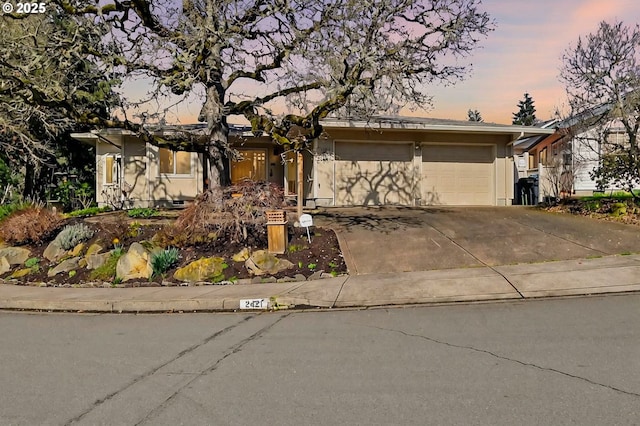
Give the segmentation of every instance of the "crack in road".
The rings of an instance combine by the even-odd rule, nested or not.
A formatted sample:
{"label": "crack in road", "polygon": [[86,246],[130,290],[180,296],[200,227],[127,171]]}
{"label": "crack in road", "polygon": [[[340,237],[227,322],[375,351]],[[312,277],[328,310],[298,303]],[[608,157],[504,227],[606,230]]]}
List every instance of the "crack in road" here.
{"label": "crack in road", "polygon": [[91,407],[83,412],[67,421],[64,426],[70,425],[79,421],[99,406],[110,400],[139,382],[151,376],[164,367],[176,361],[182,357],[190,353],[220,336],[256,317],[256,315],[250,315],[235,323],[209,336],[200,342],[185,349],[166,362],[157,366],[132,380],[117,390],[94,402]]}
{"label": "crack in road", "polygon": [[281,321],[291,315],[291,313],[287,313],[272,323],[262,328],[248,337],[242,340],[238,343],[230,347],[226,353],[218,359],[209,367],[203,370],[181,386],[161,403],[150,411],[145,417],[135,424],[135,426],[141,425],[152,419],[154,415],[155,415],[165,407],[179,394],[196,380],[203,376],[209,374],[217,369],[221,363],[231,356],[241,351],[245,345],[259,338]]}
{"label": "crack in road", "polygon": [[585,382],[596,386],[601,387],[626,395],[636,397],[640,397],[640,393],[625,390],[620,388],[595,381],[584,377],[569,373],[550,367],[545,367],[532,363],[522,361],[497,354],[488,350],[478,348],[471,346],[461,345],[455,344],[418,334],[413,334],[400,330],[368,325],[364,326],[379,330],[392,332],[401,334],[407,337],[419,338],[437,344],[453,348],[467,350],[487,355],[497,359],[514,363],[527,367],[535,368],[542,371],[554,373],[567,377]]}

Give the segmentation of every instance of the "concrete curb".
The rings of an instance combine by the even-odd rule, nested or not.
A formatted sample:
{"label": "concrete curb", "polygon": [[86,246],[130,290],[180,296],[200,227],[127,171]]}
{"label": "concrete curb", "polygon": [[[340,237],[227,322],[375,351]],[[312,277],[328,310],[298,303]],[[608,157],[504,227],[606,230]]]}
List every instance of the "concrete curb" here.
{"label": "concrete curb", "polygon": [[422,305],[463,302],[512,300],[614,293],[640,292],[640,256],[636,255],[529,264],[399,273],[345,276],[314,281],[219,286],[124,288],[115,289],[30,287],[7,284],[0,285],[0,309],[9,310],[120,313],[198,312],[224,312],[240,310],[240,299],[269,299],[271,309],[336,308],[360,308],[405,305]]}

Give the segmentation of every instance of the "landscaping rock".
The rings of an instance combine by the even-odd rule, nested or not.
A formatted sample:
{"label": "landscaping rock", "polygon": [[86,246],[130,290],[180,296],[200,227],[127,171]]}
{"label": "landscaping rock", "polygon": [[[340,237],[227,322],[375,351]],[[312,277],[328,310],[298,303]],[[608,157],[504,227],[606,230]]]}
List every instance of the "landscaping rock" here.
{"label": "landscaping rock", "polygon": [[46,248],[43,254],[44,257],[51,262],[53,262],[59,259],[64,256],[68,252],[62,248],[60,244],[57,240],[53,240]]}
{"label": "landscaping rock", "polygon": [[94,270],[104,265],[111,255],[110,251],[105,253],[97,253],[91,254],[87,256],[83,259],[86,263],[86,268],[90,270]]}
{"label": "landscaping rock", "polygon": [[294,279],[299,282],[302,281],[306,281],[307,278],[302,274],[298,273],[299,274],[294,275]]}
{"label": "landscaping rock", "polygon": [[136,279],[147,279],[152,276],[153,270],[150,261],[150,256],[146,249],[140,243],[133,243],[126,254],[119,258],[116,268],[116,276],[125,281]]}
{"label": "landscaping rock", "polygon": [[7,278],[10,279],[18,279],[23,277],[27,275],[32,272],[32,269],[30,268],[24,268],[15,271]]}
{"label": "landscaping rock", "polygon": [[20,247],[7,247],[0,250],[0,257],[4,257],[10,265],[19,264],[23,264],[30,256],[30,250]]}
{"label": "landscaping rock", "polygon": [[248,248],[243,248],[240,252],[234,255],[233,254],[232,260],[236,262],[245,262],[250,256],[250,252]]}
{"label": "landscaping rock", "polygon": [[101,245],[97,243],[92,243],[88,248],[85,254],[85,258],[91,255],[97,254],[102,252],[104,249]]}
{"label": "landscaping rock", "polygon": [[245,261],[245,266],[250,273],[258,276],[267,274],[271,275],[290,268],[294,266],[292,263],[285,259],[280,259],[266,250],[258,250],[251,254],[250,258]]}
{"label": "landscaping rock", "polygon": [[204,258],[194,261],[183,267],[176,270],[174,274],[174,278],[181,281],[186,282],[213,281],[220,280],[223,278],[223,271],[227,266],[223,258],[217,257],[211,257],[207,258]]}
{"label": "landscaping rock", "polygon": [[79,257],[84,249],[85,245],[84,243],[80,243],[76,245],[70,253],[70,255],[73,257]]}
{"label": "landscaping rock", "polygon": [[0,256],[0,275],[4,274],[9,271],[11,270],[11,266],[6,258],[7,257],[2,256],[1,258]]}
{"label": "landscaping rock", "polygon": [[322,270],[320,270],[315,272],[306,279],[310,281],[314,280],[318,280],[322,278],[322,274],[325,272]]}
{"label": "landscaping rock", "polygon": [[47,272],[48,277],[52,277],[58,274],[68,272],[77,269],[80,257],[73,257],[62,262],[58,265]]}

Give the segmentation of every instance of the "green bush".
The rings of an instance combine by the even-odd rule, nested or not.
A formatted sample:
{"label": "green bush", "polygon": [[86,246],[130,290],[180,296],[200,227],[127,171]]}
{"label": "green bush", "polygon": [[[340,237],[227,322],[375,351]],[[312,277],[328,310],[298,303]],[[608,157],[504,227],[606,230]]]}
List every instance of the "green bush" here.
{"label": "green bush", "polygon": [[161,251],[152,255],[151,260],[151,264],[153,271],[153,275],[155,276],[164,274],[168,270],[177,263],[180,257],[180,251],[176,248],[172,247]]}
{"label": "green bush", "polygon": [[78,223],[78,224],[66,226],[60,233],[56,239],[62,248],[66,250],[70,250],[80,243],[89,240],[94,234],[94,230],[93,230],[83,223]]}
{"label": "green bush", "polygon": [[66,215],[69,217],[88,217],[96,215],[100,213],[111,211],[111,208],[107,206],[103,207],[91,207],[79,210],[72,211]]}
{"label": "green bush", "polygon": [[36,257],[34,257],[27,259],[24,263],[25,267],[30,268],[31,268],[39,264],[40,260],[40,259]]}
{"label": "green bush", "polygon": [[158,215],[159,215],[159,211],[157,209],[151,208],[134,208],[127,211],[127,215],[132,218],[145,218],[154,217]]}
{"label": "green bush", "polygon": [[124,250],[114,250],[109,257],[105,263],[101,266],[93,270],[90,274],[90,279],[94,280],[109,281],[115,279],[116,271],[117,264],[120,257],[124,254]]}

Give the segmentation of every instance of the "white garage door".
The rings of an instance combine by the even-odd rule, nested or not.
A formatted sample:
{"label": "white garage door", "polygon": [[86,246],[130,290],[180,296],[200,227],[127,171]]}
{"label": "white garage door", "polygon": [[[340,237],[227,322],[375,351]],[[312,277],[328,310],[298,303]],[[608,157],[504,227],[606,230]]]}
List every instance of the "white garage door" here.
{"label": "white garage door", "polygon": [[335,170],[334,183],[335,205],[382,205],[389,204],[412,205],[414,201],[414,187],[413,144],[407,144],[335,142]]}
{"label": "white garage door", "polygon": [[424,145],[422,149],[422,203],[429,205],[495,205],[494,190],[495,185],[494,174],[494,151],[492,146],[434,145]]}

